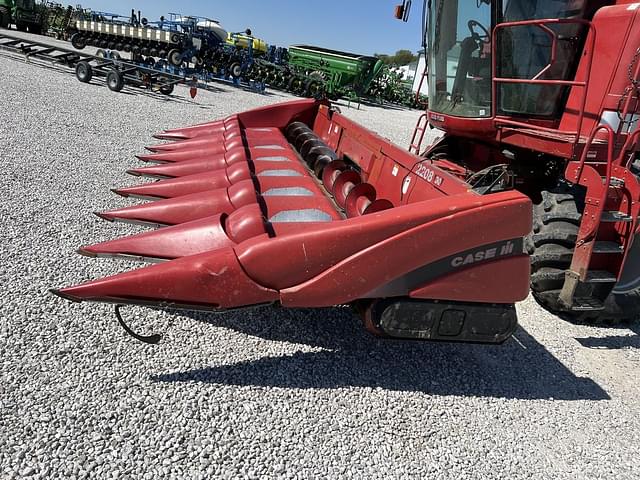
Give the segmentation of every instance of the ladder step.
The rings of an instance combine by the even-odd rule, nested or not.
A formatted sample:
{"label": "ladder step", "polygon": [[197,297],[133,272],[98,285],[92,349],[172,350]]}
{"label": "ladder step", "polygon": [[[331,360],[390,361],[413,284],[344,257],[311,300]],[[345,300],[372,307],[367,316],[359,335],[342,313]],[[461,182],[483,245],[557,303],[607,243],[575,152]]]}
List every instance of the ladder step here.
{"label": "ladder step", "polygon": [[578,312],[597,311],[601,311],[605,309],[604,305],[601,301],[591,297],[576,297],[571,308],[572,311]]}
{"label": "ladder step", "polygon": [[588,271],[585,283],[617,283],[617,277],[613,274],[611,272],[599,270]]}
{"label": "ladder step", "polygon": [[618,211],[604,211],[601,218],[602,222],[610,223],[614,223],[621,222],[629,223],[633,221],[633,217],[622,212]]}
{"label": "ladder step", "polygon": [[616,242],[606,241],[596,241],[593,248],[593,253],[602,254],[619,254],[624,253],[624,247]]}

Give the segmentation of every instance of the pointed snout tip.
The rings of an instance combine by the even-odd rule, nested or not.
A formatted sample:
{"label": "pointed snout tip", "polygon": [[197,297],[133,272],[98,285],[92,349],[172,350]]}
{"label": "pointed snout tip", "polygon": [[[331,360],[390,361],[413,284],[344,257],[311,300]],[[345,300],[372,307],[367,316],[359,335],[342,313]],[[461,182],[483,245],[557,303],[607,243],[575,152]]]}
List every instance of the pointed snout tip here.
{"label": "pointed snout tip", "polygon": [[97,217],[107,221],[112,222],[114,221],[114,218],[106,213],[107,212],[102,212],[94,211],[93,214],[97,216]]}
{"label": "pointed snout tip", "polygon": [[69,294],[64,291],[64,289],[57,289],[51,288],[53,289],[49,289],[49,293],[65,300],[70,301],[75,303],[79,303],[83,300],[78,297]]}
{"label": "pointed snout tip", "polygon": [[80,255],[91,258],[97,258],[97,254],[92,251],[88,250],[87,247],[81,247],[75,252],[78,253]]}

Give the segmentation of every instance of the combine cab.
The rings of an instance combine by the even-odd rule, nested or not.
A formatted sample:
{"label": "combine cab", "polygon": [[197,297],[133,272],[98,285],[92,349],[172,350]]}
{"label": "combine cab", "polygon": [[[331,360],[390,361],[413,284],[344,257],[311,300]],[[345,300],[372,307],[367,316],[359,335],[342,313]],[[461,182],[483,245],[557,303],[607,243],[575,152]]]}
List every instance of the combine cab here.
{"label": "combine cab", "polygon": [[[84,256],[137,258],[157,265],[53,292],[66,299],[219,311],[269,304],[285,307],[319,307],[349,304],[360,313],[369,332],[399,338],[500,343],[516,329],[515,302],[525,299],[530,287],[541,305],[568,318],[592,321],[635,320],[640,314],[640,243],[637,237],[640,200],[638,161],[640,77],[640,4],[630,2],[525,0],[463,2],[436,0],[428,2],[424,25],[428,25],[430,109],[417,126],[410,154],[346,118],[323,101],[298,101],[241,113],[222,120],[156,135],[170,141],[147,148],[152,152],[138,157],[151,165],[128,172],[159,180],[115,191],[152,202],[99,214],[103,219],[160,226],[158,230],[82,248]],[[445,137],[422,150],[420,139],[429,124],[445,131]],[[407,8],[398,13],[406,20]]]}

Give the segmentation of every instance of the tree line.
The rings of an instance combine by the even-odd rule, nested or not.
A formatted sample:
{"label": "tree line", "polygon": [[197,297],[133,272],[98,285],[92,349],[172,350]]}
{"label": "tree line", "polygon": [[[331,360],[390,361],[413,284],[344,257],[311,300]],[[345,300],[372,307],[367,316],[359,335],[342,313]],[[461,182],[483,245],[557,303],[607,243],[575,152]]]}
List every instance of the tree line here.
{"label": "tree line", "polygon": [[382,60],[385,65],[394,66],[404,66],[416,61],[418,58],[418,56],[409,50],[403,49],[397,51],[392,55],[374,53],[374,56]]}

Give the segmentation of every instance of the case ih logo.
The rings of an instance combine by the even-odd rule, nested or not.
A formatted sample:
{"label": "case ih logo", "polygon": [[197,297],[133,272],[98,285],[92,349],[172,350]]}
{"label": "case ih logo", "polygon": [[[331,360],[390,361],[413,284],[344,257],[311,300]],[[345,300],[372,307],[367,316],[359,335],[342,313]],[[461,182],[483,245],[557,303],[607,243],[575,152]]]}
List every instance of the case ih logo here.
{"label": "case ih logo", "polygon": [[512,241],[507,241],[500,245],[471,252],[455,257],[451,262],[451,267],[458,268],[472,264],[487,261],[498,257],[509,256],[513,254],[515,250],[515,243]]}

